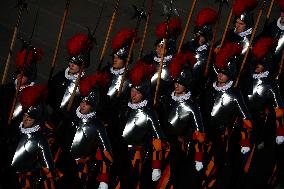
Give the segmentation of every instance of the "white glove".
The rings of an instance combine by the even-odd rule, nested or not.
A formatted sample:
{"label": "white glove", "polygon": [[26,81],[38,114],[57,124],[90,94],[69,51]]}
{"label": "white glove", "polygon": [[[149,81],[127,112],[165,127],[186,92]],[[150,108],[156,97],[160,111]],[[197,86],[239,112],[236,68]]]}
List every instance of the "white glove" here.
{"label": "white glove", "polygon": [[161,170],[159,169],[153,169],[152,174],[152,181],[156,181],[160,179],[161,175]]}
{"label": "white glove", "polygon": [[245,154],[250,151],[250,147],[241,147],[241,153],[244,154]]}
{"label": "white glove", "polygon": [[104,182],[100,182],[98,189],[108,189],[108,184]]}
{"label": "white glove", "polygon": [[195,161],[195,167],[197,171],[200,171],[203,167],[203,163],[199,161]]}
{"label": "white glove", "polygon": [[283,143],[284,141],[284,136],[277,136],[276,139],[276,143],[279,145]]}

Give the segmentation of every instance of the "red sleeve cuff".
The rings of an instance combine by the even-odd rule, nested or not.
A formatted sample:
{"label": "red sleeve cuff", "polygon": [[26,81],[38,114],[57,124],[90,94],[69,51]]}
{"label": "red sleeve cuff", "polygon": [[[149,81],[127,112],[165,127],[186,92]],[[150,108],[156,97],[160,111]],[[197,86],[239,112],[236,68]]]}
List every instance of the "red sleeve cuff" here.
{"label": "red sleeve cuff", "polygon": [[278,136],[284,136],[284,128],[280,127],[278,129],[277,127],[276,134]]}
{"label": "red sleeve cuff", "polygon": [[195,161],[197,161],[202,162],[203,160],[203,152],[195,152]]}
{"label": "red sleeve cuff", "polygon": [[161,167],[161,160],[152,160],[152,168],[155,169],[160,169]]}
{"label": "red sleeve cuff", "polygon": [[98,183],[99,182],[103,182],[108,183],[109,181],[109,177],[108,173],[100,173],[97,178]]}
{"label": "red sleeve cuff", "polygon": [[250,140],[248,139],[242,139],[240,143],[241,146],[244,147],[249,147],[250,145]]}

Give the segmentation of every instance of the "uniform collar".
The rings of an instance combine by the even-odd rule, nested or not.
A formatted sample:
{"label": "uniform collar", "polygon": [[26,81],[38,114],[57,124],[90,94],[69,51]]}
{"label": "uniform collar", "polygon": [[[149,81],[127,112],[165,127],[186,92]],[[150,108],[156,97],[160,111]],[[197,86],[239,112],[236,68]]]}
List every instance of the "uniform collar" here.
{"label": "uniform collar", "polygon": [[266,72],[258,73],[259,74],[256,73],[251,76],[255,79],[265,78],[268,77],[269,73],[269,71],[264,71]]}
{"label": "uniform collar", "polygon": [[88,119],[93,117],[97,114],[94,112],[93,112],[86,114],[82,114],[80,111],[80,105],[76,110],[76,114],[78,118],[83,119]]}
{"label": "uniform collar", "polygon": [[[72,75],[74,74],[69,74],[69,72],[70,68],[68,66],[65,70],[65,78],[69,80],[76,80],[78,78],[79,74],[79,73]],[[84,72],[82,72],[81,77],[84,76]]]}
{"label": "uniform collar", "polygon": [[[163,62],[163,63],[168,62],[172,59],[172,55],[168,55],[164,57]],[[161,62],[161,58],[156,56],[154,56],[154,61],[160,63]]]}
{"label": "uniform collar", "polygon": [[[252,28],[247,29],[246,31],[236,34],[239,35],[241,37],[246,37],[246,36],[251,34],[252,32]],[[235,31],[235,30],[234,29],[234,31]]]}
{"label": "uniform collar", "polygon": [[[19,91],[21,91],[25,88],[31,86],[32,86],[36,83],[32,82],[30,84],[22,86],[19,88]],[[15,88],[17,88],[17,82],[18,82],[16,78],[14,84],[15,84]]]}
{"label": "uniform collar", "polygon": [[213,83],[213,88],[217,91],[223,91],[223,92],[227,90],[232,87],[233,81],[231,81],[227,82],[224,86],[220,87],[217,86],[217,81]]}
{"label": "uniform collar", "polygon": [[130,107],[132,109],[138,109],[146,106],[148,102],[148,100],[144,100],[139,103],[134,103],[136,104],[129,102],[128,103],[128,107]]}
{"label": "uniform collar", "polygon": [[40,126],[38,125],[32,126],[34,127],[27,128],[23,128],[23,122],[21,122],[19,126],[20,130],[20,132],[24,134],[28,134],[36,132],[40,129]]}
{"label": "uniform collar", "polygon": [[181,102],[185,101],[189,99],[190,99],[191,95],[191,92],[189,91],[183,95],[179,96],[175,96],[175,92],[173,91],[171,95],[171,96],[174,101]]}
{"label": "uniform collar", "polygon": [[280,17],[277,21],[277,25],[280,30],[284,30],[284,25],[283,25],[280,23],[281,19]]}
{"label": "uniform collar", "polygon": [[124,73],[125,69],[125,67],[122,68],[117,70],[114,70],[112,66],[110,69],[110,71],[111,73],[117,76],[120,75],[122,75]]}

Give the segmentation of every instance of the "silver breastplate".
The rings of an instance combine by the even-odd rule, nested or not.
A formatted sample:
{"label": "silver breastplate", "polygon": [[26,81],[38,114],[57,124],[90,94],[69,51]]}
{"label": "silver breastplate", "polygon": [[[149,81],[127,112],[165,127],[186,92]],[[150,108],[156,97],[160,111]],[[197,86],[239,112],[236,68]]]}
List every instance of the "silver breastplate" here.
{"label": "silver breastplate", "polygon": [[[192,130],[195,130],[203,132],[203,126],[200,112],[198,108],[198,107],[187,101],[183,101],[185,102],[174,102],[174,105],[173,105],[169,115],[168,121],[171,125],[173,128],[175,133],[179,135],[186,135],[186,133],[185,132],[189,130],[189,126]],[[192,123],[193,125],[190,124]]]}
{"label": "silver breastplate", "polygon": [[[116,98],[117,92],[119,89],[122,79],[123,75],[122,74],[120,75],[114,75],[113,73],[113,78],[110,86],[108,90],[107,95],[111,98],[109,99],[113,99],[115,96]],[[122,93],[124,93],[126,89],[128,82],[125,80],[122,87]]]}
{"label": "silver breastplate", "polygon": [[[60,108],[63,109],[67,104],[75,88],[75,84],[76,80],[71,80],[70,84],[67,87],[63,96],[62,100],[60,104]],[[76,91],[76,95],[79,95],[79,88],[77,87]]]}
{"label": "silver breastplate", "polygon": [[132,109],[130,113],[122,134],[123,137],[126,141],[128,145],[140,145],[138,146],[145,144],[147,137],[151,134],[157,138],[161,138],[162,133],[161,132],[159,123],[154,113],[150,111],[146,111],[145,108],[140,108],[134,110]]}
{"label": "silver breastplate", "polygon": [[[161,77],[161,79],[165,81],[170,81],[171,79],[171,75],[170,77],[168,66],[171,60],[171,58],[167,58],[169,59],[164,60],[162,68]],[[156,85],[157,82],[159,69],[160,65],[159,66],[160,62],[154,61],[156,65],[157,69],[157,72],[152,76],[151,81],[152,86]]]}
{"label": "silver breastplate", "polygon": [[275,54],[277,54],[281,53],[282,49],[283,51],[284,41],[284,31],[281,31],[281,33],[278,40],[277,46],[275,50]]}
{"label": "silver breastplate", "polygon": [[98,146],[98,130],[97,132],[98,127],[90,120],[92,119],[81,119],[77,122],[72,122],[72,126],[76,128],[76,132],[74,136],[70,151],[72,155],[75,159],[85,156],[88,156],[96,153],[96,149]]}
{"label": "silver breastplate", "polygon": [[248,114],[247,109],[241,96],[234,94],[230,89],[224,92],[218,91],[215,96],[214,99],[214,104],[211,112],[211,116],[212,116],[214,120],[218,121],[219,123],[226,124],[232,121],[233,117],[236,112],[240,113],[242,116],[242,118],[247,118]]}
{"label": "silver breastplate", "polygon": [[244,36],[241,42],[240,42],[242,46],[242,50],[241,54],[243,54],[244,55],[247,50],[249,46],[249,37],[248,39],[245,35],[245,38]]}
{"label": "silver breastplate", "polygon": [[13,119],[17,117],[21,114],[22,110],[22,106],[21,103],[20,103],[18,98],[17,97],[16,103],[13,114],[13,118],[12,116]]}
{"label": "silver breastplate", "polygon": [[24,134],[20,140],[19,142],[11,164],[14,168],[15,167],[18,172],[26,171],[30,171],[39,168],[43,167],[47,167],[48,169],[53,170],[54,166],[52,157],[48,144],[47,140],[40,134],[38,133],[32,133],[30,134]]}

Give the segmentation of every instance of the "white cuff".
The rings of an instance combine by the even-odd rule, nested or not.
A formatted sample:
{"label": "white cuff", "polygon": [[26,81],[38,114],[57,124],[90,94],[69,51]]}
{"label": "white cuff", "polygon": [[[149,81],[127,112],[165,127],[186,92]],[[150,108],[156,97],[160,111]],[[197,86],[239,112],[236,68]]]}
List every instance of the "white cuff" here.
{"label": "white cuff", "polygon": [[200,171],[203,167],[203,163],[198,161],[195,161],[195,167],[197,171]]}
{"label": "white cuff", "polygon": [[241,147],[241,153],[244,154],[245,154],[250,151],[250,147]]}
{"label": "white cuff", "polygon": [[153,169],[152,174],[152,181],[156,181],[160,179],[161,175],[161,170],[159,169]]}
{"label": "white cuff", "polygon": [[108,184],[104,182],[100,182],[98,189],[108,189]]}
{"label": "white cuff", "polygon": [[284,136],[277,136],[276,139],[276,143],[279,145],[283,143],[284,141]]}

